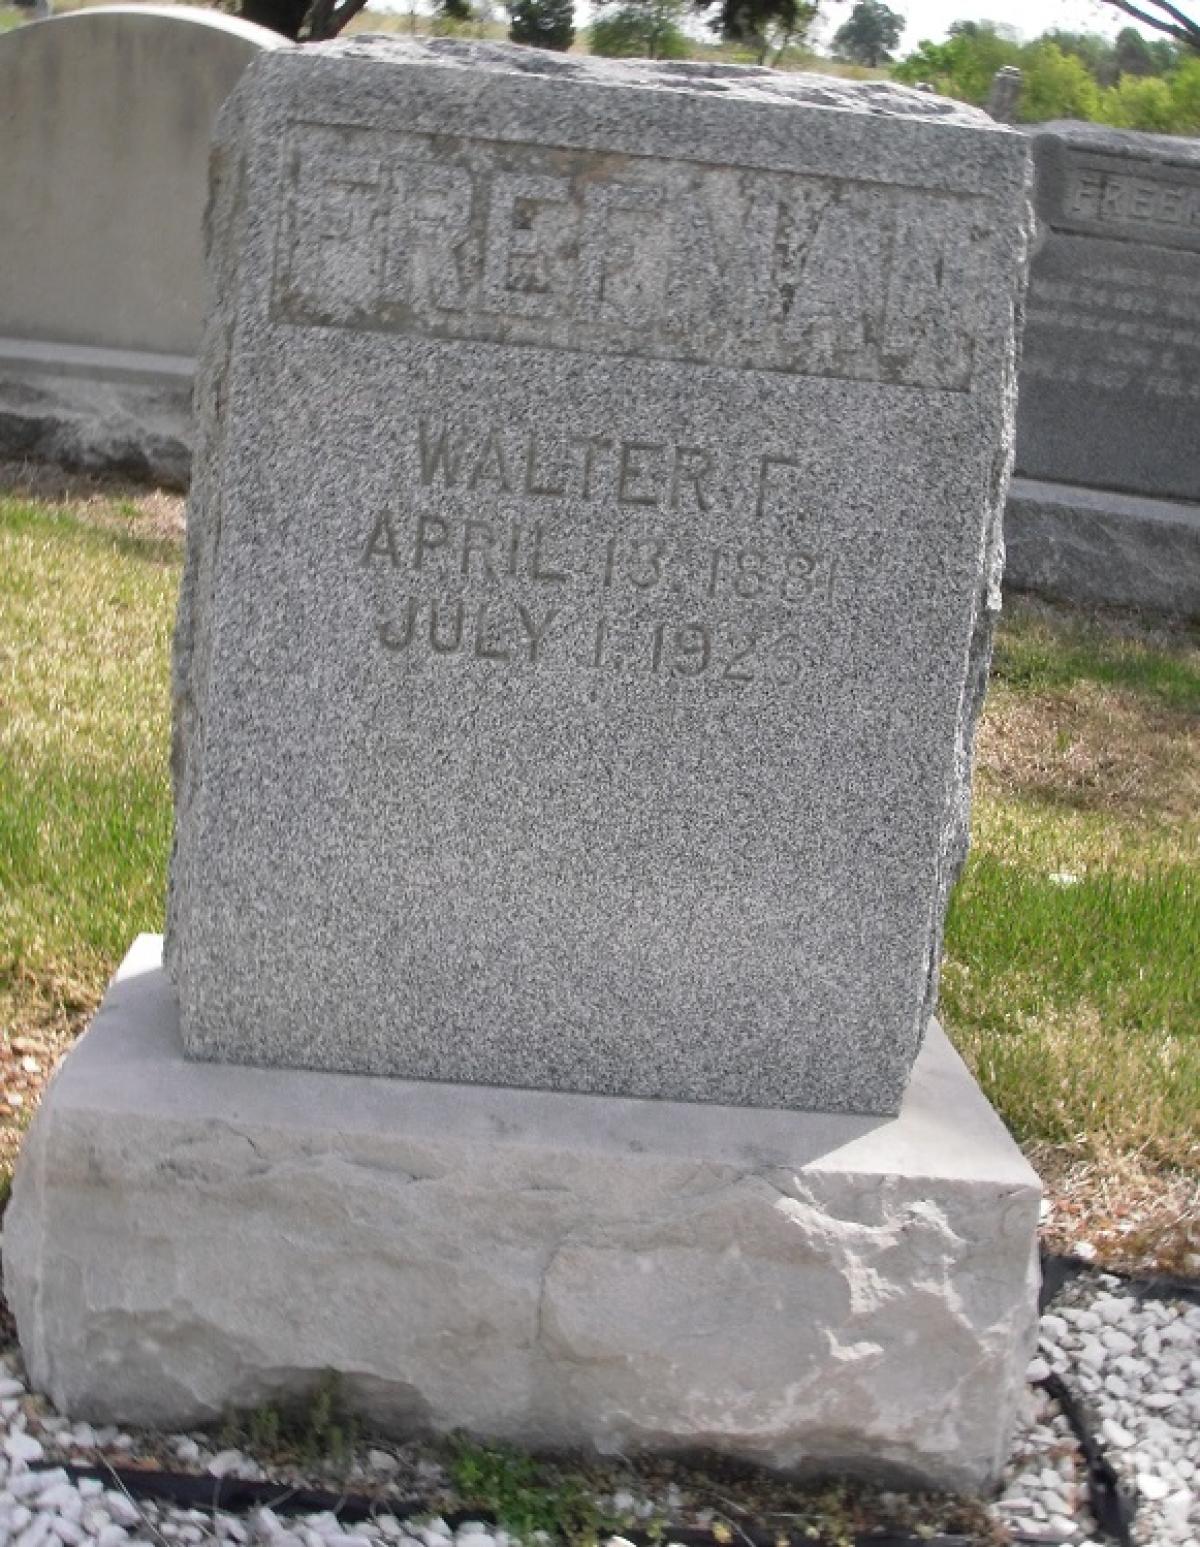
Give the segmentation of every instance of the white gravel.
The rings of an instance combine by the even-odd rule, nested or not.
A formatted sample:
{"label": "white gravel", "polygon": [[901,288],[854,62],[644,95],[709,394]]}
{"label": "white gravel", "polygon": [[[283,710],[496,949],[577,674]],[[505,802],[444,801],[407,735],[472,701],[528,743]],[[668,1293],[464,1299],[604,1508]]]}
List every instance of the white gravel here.
{"label": "white gravel", "polygon": [[[1041,1320],[1039,1350],[1028,1371],[1032,1382],[1056,1371],[1083,1400],[1104,1452],[1138,1503],[1133,1538],[1147,1547],[1200,1547],[1200,1306],[1137,1297],[1112,1276],[1102,1275],[1076,1281],[1062,1292]],[[1006,1487],[994,1510],[1017,1542],[1102,1544],[1087,1507],[1086,1471],[1068,1422],[1045,1392],[1029,1388]]]}
{"label": "white gravel", "polygon": [[[1145,1547],[1200,1547],[1200,1306],[1137,1297],[1114,1278],[1102,1275],[1070,1284],[1042,1319],[1039,1351],[1029,1370],[1031,1382],[1057,1370],[1088,1405],[1107,1455],[1139,1500],[1133,1539]],[[385,1512],[362,1524],[346,1524],[329,1512],[294,1518],[262,1507],[240,1517],[209,1509],[181,1509],[129,1497],[112,1481],[70,1481],[59,1462],[116,1465],[139,1446],[129,1434],[47,1415],[28,1397],[15,1352],[0,1359],[0,1547],[248,1547],[494,1547],[515,1547],[505,1533],[473,1521],[453,1532],[442,1519],[401,1522]],[[1104,1547],[1087,1508],[1085,1469],[1069,1425],[1050,1398],[1030,1386],[1004,1492],[993,1508],[1015,1543],[1056,1543]],[[264,1470],[253,1457],[198,1434],[169,1436],[158,1447],[164,1466],[220,1478],[265,1479]],[[360,1456],[343,1481],[348,1492],[394,1483],[400,1462],[391,1450],[373,1449]],[[435,1488],[444,1479],[436,1462],[406,1458],[410,1480]]]}

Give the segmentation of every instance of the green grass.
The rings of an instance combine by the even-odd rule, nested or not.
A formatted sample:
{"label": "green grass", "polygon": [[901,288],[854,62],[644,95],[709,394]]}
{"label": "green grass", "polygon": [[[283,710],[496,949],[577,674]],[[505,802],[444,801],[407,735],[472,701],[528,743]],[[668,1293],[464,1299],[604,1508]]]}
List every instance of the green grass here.
{"label": "green grass", "polygon": [[245,1449],[257,1456],[264,1456],[312,1467],[327,1463],[344,1468],[362,1437],[362,1421],[352,1406],[341,1374],[327,1368],[316,1377],[306,1395],[294,1398],[284,1406],[268,1402],[247,1413],[227,1413],[217,1438],[221,1448]]}
{"label": "green grass", "polygon": [[455,1491],[468,1511],[478,1511],[497,1521],[504,1529],[528,1542],[540,1531],[570,1544],[594,1544],[620,1529],[623,1523],[617,1516],[606,1514],[587,1478],[542,1465],[523,1452],[505,1447],[481,1447],[462,1435],[448,1441],[450,1477]]}
{"label": "green grass", "polygon": [[[818,1540],[834,1547],[848,1547],[875,1531],[935,1535],[945,1531],[981,1543],[994,1539],[980,1506],[953,1496],[882,1491],[870,1483],[817,1479],[801,1483],[756,1472],[721,1470],[715,1479],[709,1469],[659,1457],[642,1460],[534,1456],[503,1445],[480,1446],[464,1435],[452,1435],[442,1443],[451,1488],[442,1500],[447,1515],[466,1514],[493,1520],[509,1533],[529,1542],[540,1532],[569,1547],[591,1547],[613,1535],[644,1534],[651,1542],[671,1542],[671,1525],[706,1520],[713,1541],[723,1547],[751,1541],[742,1523],[756,1527],[760,1535],[773,1534],[782,1543]],[[642,1499],[650,1506],[649,1512],[629,1508],[629,1501]]]}
{"label": "green grass", "polygon": [[[1013,607],[1002,626],[978,752],[972,854],[950,909],[943,980],[943,1012],[948,1028],[1018,1138],[1092,1156],[1135,1154],[1157,1168],[1200,1169],[1200,632],[1082,622],[1070,613]],[[168,656],[181,553],[177,537],[159,535],[139,505],[104,499],[58,504],[0,496],[0,1013],[11,1037],[47,1026],[76,1029],[136,932],[160,927],[170,834]]]}
{"label": "green grass", "polygon": [[1200,890],[1195,871],[1168,865],[1143,876],[1097,873],[1064,886],[981,850],[970,863],[954,901],[949,925],[942,1009],[973,1064],[984,1086],[1018,1136],[1103,1153],[1110,1147],[1142,1149],[1153,1162],[1200,1168],[1196,1128],[1200,1104]]}
{"label": "green grass", "polygon": [[1149,1165],[1200,1170],[1200,633],[1183,629],[1147,632],[1093,624],[1045,609],[1018,606],[1001,630],[980,740],[971,855],[948,916],[942,1004],[946,1024],[1019,1139],[1062,1145],[1090,1158],[1137,1151]]}
{"label": "green grass", "polygon": [[179,543],[139,533],[136,511],[118,504],[105,505],[102,524],[65,510],[0,497],[0,940],[0,1010],[13,1020],[92,1001],[136,932],[161,927],[164,878],[171,828],[168,770],[168,653],[179,565]]}
{"label": "green grass", "polygon": [[999,633],[993,659],[991,690],[1047,693],[1087,682],[1131,690],[1149,702],[1200,716],[1200,636],[1179,628],[1165,633],[1157,643],[1142,630],[1126,633],[1111,625],[1107,628],[1045,610],[1018,608]]}

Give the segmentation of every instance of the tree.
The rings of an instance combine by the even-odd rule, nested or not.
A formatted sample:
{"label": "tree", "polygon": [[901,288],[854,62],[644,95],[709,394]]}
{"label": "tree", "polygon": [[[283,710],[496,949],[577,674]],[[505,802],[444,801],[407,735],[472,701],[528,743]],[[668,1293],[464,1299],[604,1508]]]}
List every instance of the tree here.
{"label": "tree", "polygon": [[575,37],[573,0],[507,0],[510,19],[509,38],[515,42],[552,50],[565,51],[571,47]]}
{"label": "tree", "polygon": [[1099,34],[1074,32],[1053,28],[1034,41],[1054,43],[1065,53],[1078,57],[1099,85],[1103,87],[1114,86],[1121,75],[1162,76],[1174,70],[1180,62],[1180,50],[1167,38],[1148,40],[1133,27],[1122,29],[1114,42]]}
{"label": "tree", "polygon": [[1177,106],[1168,83],[1161,78],[1129,74],[1121,77],[1117,84],[1106,93],[1100,105],[1099,118],[1115,126],[1155,132],[1169,133],[1181,127],[1178,123]]}
{"label": "tree", "polygon": [[898,45],[904,26],[903,16],[893,11],[881,0],[858,0],[848,19],[834,35],[833,46],[835,55],[873,68],[891,60],[891,51]]}
{"label": "tree", "polygon": [[992,23],[954,23],[946,43],[924,42],[892,70],[894,77],[912,84],[924,81],[943,94],[980,105],[998,68],[1015,65],[1023,79],[1017,116],[1025,123],[1073,117],[1133,129],[1193,135],[1200,129],[1200,52],[1182,48],[1164,38],[1140,45],[1127,45],[1124,59],[1147,66],[1150,73],[1117,72],[1117,46],[1095,35],[1052,30],[1026,44],[1006,41]]}
{"label": "tree", "polygon": [[1021,36],[1019,29],[1011,24],[988,19],[960,19],[951,23],[947,30],[949,38],[963,37],[972,40],[990,37],[995,37],[1008,44],[1018,44]]}
{"label": "tree", "polygon": [[471,20],[472,14],[471,0],[437,0],[436,9],[440,18],[452,22],[465,22]]}
{"label": "tree", "polygon": [[1200,132],[1200,52],[1182,60],[1171,78],[1171,88],[1179,123],[1186,130],[1194,134]]}
{"label": "tree", "polygon": [[1119,73],[1115,55],[1115,45],[1102,34],[1074,32],[1056,28],[1045,32],[1039,41],[1054,43],[1063,53],[1077,57],[1100,86],[1107,86],[1114,84]]}
{"label": "tree", "polygon": [[1164,75],[1176,69],[1187,58],[1195,59],[1196,55],[1194,51],[1186,50],[1167,38],[1160,38],[1149,41],[1148,46],[1155,74]]}
{"label": "tree", "polygon": [[1119,75],[1148,76],[1156,73],[1154,59],[1148,43],[1134,27],[1126,27],[1118,34],[1114,46],[1114,59]]}
{"label": "tree", "polygon": [[709,10],[715,2],[718,7],[717,13],[709,24],[725,41],[748,44],[762,65],[773,50],[777,60],[788,46],[803,40],[817,13],[816,0],[696,0],[698,9]]}
{"label": "tree", "polygon": [[606,6],[594,20],[589,33],[589,47],[593,54],[609,57],[643,57],[655,59],[684,58],[689,54],[688,42],[679,25],[684,0],[623,0],[620,4]]}
{"label": "tree", "polygon": [[236,13],[243,19],[268,28],[294,41],[312,42],[323,41],[337,36],[350,20],[365,7],[367,0],[241,0]]}
{"label": "tree", "polygon": [[1124,13],[1200,53],[1200,15],[1190,15],[1172,0],[1133,0],[1105,0],[1110,4]]}
{"label": "tree", "polygon": [[1054,44],[1037,40],[1026,49],[1021,64],[1023,79],[1019,114],[1022,121],[1035,123],[1067,118],[1095,120],[1099,115],[1100,92],[1094,79],[1076,56],[1066,54]]}
{"label": "tree", "polygon": [[956,22],[950,29],[950,37],[943,45],[924,41],[893,70],[894,77],[910,84],[926,81],[939,92],[979,106],[986,102],[995,74],[1005,66],[1024,67],[1024,51],[1019,43],[1001,35],[993,22]]}

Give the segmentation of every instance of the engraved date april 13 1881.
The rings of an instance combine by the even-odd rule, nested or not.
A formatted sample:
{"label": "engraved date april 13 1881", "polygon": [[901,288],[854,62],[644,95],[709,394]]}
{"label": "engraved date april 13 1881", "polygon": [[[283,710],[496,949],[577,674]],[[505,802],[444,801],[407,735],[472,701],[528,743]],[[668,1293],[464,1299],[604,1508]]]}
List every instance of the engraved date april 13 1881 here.
{"label": "engraved date april 13 1881", "polygon": [[541,521],[502,521],[417,514],[408,521],[383,512],[374,520],[362,559],[457,592],[431,597],[414,590],[378,623],[378,640],[391,652],[414,652],[438,658],[466,656],[482,662],[541,665],[548,657],[593,669],[684,678],[706,676],[734,684],[751,682],[769,665],[784,669],[801,642],[793,627],[778,625],[805,603],[829,600],[836,562],[810,550],[727,544],[691,545],[659,532],[599,534],[581,548]]}

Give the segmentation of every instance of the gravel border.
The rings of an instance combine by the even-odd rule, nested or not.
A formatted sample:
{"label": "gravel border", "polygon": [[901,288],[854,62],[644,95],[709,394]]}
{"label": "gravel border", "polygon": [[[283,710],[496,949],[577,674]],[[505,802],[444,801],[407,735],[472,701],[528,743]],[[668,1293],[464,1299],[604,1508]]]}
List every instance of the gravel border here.
{"label": "gravel border", "polygon": [[[1056,1373],[1080,1396],[1094,1435],[1136,1510],[1129,1539],[1149,1547],[1200,1547],[1200,1307],[1167,1286],[1163,1299],[1145,1288],[1102,1273],[1068,1279],[1041,1317],[1039,1350],[1028,1371],[1034,1384]],[[1090,1508],[1086,1462],[1066,1416],[1047,1391],[1032,1383],[1027,1391],[1003,1493],[993,1508],[1016,1542],[1101,1545]]]}

